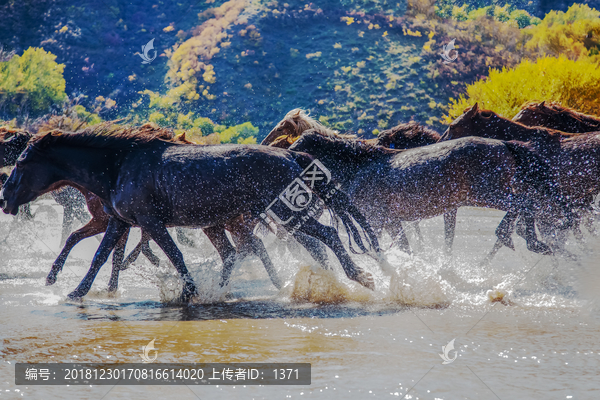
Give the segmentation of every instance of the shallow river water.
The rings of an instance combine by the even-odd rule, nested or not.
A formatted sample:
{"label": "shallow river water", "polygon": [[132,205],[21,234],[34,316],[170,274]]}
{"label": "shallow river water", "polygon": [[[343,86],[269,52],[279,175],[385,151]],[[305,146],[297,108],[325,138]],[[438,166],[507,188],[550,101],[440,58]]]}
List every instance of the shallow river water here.
{"label": "shallow river water", "polygon": [[[409,238],[416,252],[412,257],[390,247],[389,238],[382,242],[395,273],[385,275],[377,263],[365,255],[353,256],[357,263],[375,275],[376,292],[364,289],[345,278],[336,259],[334,273],[324,273],[305,253],[270,236],[264,238],[267,249],[287,286],[277,292],[258,259],[248,258],[237,266],[227,291],[218,289],[221,260],[201,231],[189,231],[198,247],[180,246],[201,294],[194,304],[183,306],[174,302],[179,284],[165,256],[153,246],[162,261],[158,271],[142,256],[131,268],[121,273],[119,293],[111,297],[106,292],[111,263],[104,266],[91,291],[82,302],[67,301],[66,296],[81,280],[99,243],[97,238],[86,239],[74,249],[55,286],[45,287],[45,277],[59,250],[62,209],[47,199],[34,204],[35,219],[16,223],[11,216],[0,215],[0,398],[67,399],[120,399],[143,398],[213,399],[355,399],[378,398],[439,399],[600,399],[600,274],[597,255],[600,241],[587,232],[585,246],[570,238],[567,247],[578,259],[543,256],[527,251],[524,241],[515,237],[516,252],[503,248],[489,266],[479,264],[494,242],[493,232],[504,213],[492,210],[460,209],[453,258],[443,257],[442,217],[420,223],[425,242],[419,245],[412,233]],[[13,365],[17,362],[140,362],[141,348],[154,338],[159,362],[304,362],[312,364],[312,384],[308,386],[15,386]],[[441,348],[453,340],[458,357],[451,363],[442,365]],[[128,248],[135,246],[140,232],[133,233]]]}

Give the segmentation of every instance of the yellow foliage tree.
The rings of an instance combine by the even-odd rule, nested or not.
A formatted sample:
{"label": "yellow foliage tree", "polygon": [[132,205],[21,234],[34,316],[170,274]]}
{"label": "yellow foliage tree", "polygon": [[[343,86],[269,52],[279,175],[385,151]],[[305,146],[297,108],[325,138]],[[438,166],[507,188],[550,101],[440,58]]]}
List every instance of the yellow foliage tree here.
{"label": "yellow foliage tree", "polygon": [[443,115],[443,122],[448,124],[461,115],[466,108],[478,103],[484,108],[489,109],[507,118],[512,118],[517,114],[523,104],[530,101],[555,101],[584,113],[596,115],[600,115],[600,65],[586,58],[577,60],[571,60],[564,56],[558,58],[550,57],[543,57],[534,62],[525,60],[513,69],[490,69],[489,77],[467,86],[467,96],[461,95],[459,99],[451,99],[447,115]]}
{"label": "yellow foliage tree", "polygon": [[566,12],[556,11],[550,11],[538,26],[523,31],[526,52],[532,55],[545,55],[554,56],[565,55],[573,60],[581,57],[596,56],[596,60],[600,60],[597,56],[600,45],[600,12],[584,4],[573,4]]}
{"label": "yellow foliage tree", "polygon": [[[213,56],[220,51],[219,45],[227,36],[227,31],[230,25],[240,23],[239,16],[246,5],[246,0],[231,0],[210,11],[212,17],[200,25],[194,32],[194,36],[187,40],[170,53],[169,68],[166,79],[173,88],[181,87],[185,93],[185,97],[191,100],[197,100],[200,96],[195,92],[198,87],[199,91],[206,90],[203,85],[199,85],[199,75],[207,83],[212,83],[216,81],[213,68],[209,63]],[[208,92],[204,96],[210,99]]]}

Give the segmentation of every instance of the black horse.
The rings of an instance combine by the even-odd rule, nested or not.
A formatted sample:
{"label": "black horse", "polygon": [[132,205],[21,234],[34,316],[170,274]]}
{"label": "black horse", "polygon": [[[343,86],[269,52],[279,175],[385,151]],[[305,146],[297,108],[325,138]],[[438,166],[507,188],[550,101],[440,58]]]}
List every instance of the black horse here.
{"label": "black horse", "polygon": [[[531,251],[546,254],[551,250],[545,244],[538,241],[535,233],[534,216],[553,224],[568,224],[572,219],[572,211],[561,202],[554,189],[549,168],[544,162],[522,143],[471,137],[407,150],[393,150],[317,131],[309,130],[291,146],[290,150],[305,152],[319,159],[332,173],[355,203],[364,213],[376,232],[390,226],[398,226],[399,222],[433,217],[463,206],[487,207],[503,210],[514,216],[523,215],[527,222],[527,244]],[[511,247],[510,225],[501,224],[496,231],[499,240]]]}
{"label": "black horse", "polygon": [[[3,189],[0,199],[5,213],[17,214],[18,207],[45,193],[66,185],[83,188],[94,193],[102,200],[105,210],[111,217],[108,228],[87,274],[70,298],[80,298],[88,292],[99,270],[123,233],[131,226],[139,226],[148,233],[167,255],[178,271],[184,282],[183,299],[187,300],[196,293],[196,287],[184,263],[183,256],[165,228],[171,226],[180,226],[205,228],[218,227],[240,215],[249,214],[256,218],[270,208],[271,215],[287,216],[284,220],[297,230],[321,240],[336,254],[349,278],[369,288],[374,288],[372,277],[353,262],[343,246],[334,228],[322,225],[307,212],[311,193],[301,178],[305,169],[314,166],[313,158],[307,154],[260,146],[231,145],[203,146],[174,143],[143,135],[133,135],[124,130],[121,134],[107,135],[93,131],[67,135],[49,133],[33,139],[18,161]],[[340,218],[359,246],[365,248],[352,218],[360,225],[372,249],[379,253],[379,246],[376,237],[362,215],[343,192],[336,190],[331,179],[311,180],[311,187]]]}

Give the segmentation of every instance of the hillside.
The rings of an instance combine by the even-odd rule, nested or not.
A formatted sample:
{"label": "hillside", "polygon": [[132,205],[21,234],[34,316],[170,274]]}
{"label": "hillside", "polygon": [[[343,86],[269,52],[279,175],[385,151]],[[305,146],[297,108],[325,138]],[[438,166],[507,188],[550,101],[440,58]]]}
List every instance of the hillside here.
{"label": "hillside", "polygon": [[[392,1],[388,0],[324,0],[307,3],[299,1],[224,0],[192,1],[90,1],[43,0],[39,1],[10,1],[0,7],[7,29],[0,30],[0,42],[6,50],[21,53],[30,46],[39,47],[57,56],[56,62],[63,64],[68,96],[81,93],[87,97],[83,104],[89,107],[99,95],[116,101],[116,106],[102,116],[106,118],[136,114],[147,116],[148,96],[142,93],[170,94],[180,112],[209,118],[217,124],[232,125],[249,122],[260,128],[258,136],[263,137],[286,112],[295,107],[307,108],[324,122],[340,130],[352,130],[367,135],[410,118],[442,130],[441,119],[451,98],[463,94],[466,86],[487,75],[488,69],[514,66],[526,56],[519,44],[519,26],[501,22],[495,17],[463,22],[440,18],[440,7],[450,11],[456,5],[450,0],[439,0],[436,15],[431,0]],[[515,0],[510,3],[532,16],[544,17],[549,2]],[[444,45],[456,38],[458,59],[446,65],[440,55]],[[152,39],[159,57],[144,65],[139,55],[143,46]],[[555,9],[566,8],[572,3],[554,1]],[[482,2],[471,0],[469,4],[479,8]]]}

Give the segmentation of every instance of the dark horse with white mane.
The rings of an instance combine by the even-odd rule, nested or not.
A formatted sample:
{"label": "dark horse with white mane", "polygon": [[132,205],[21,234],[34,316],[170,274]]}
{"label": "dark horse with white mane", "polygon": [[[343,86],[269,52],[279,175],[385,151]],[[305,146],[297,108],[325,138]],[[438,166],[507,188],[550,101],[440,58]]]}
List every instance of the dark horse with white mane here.
{"label": "dark horse with white mane", "polygon": [[[469,138],[406,150],[392,150],[315,131],[308,131],[289,149],[308,153],[318,158],[333,174],[376,231],[396,225],[400,222],[433,217],[462,206],[489,207],[523,215],[532,222],[534,216],[553,223],[570,216],[570,211],[555,201],[545,171],[549,170],[524,144],[479,138]],[[528,224],[528,245],[531,250],[543,253],[548,251],[547,246],[537,240],[532,224]],[[506,226],[500,226],[496,233],[500,240],[508,241]]]}
{"label": "dark horse with white mane", "polygon": [[[16,214],[18,207],[45,193],[67,184],[93,192],[102,200],[105,210],[111,217],[107,231],[86,275],[76,290],[70,294],[69,298],[80,298],[88,292],[99,270],[123,233],[131,226],[139,226],[148,233],[167,255],[178,271],[184,282],[183,299],[188,299],[196,294],[196,287],[184,263],[183,256],[166,230],[168,226],[179,226],[207,228],[221,225],[234,218],[247,213],[256,218],[290,187],[314,161],[310,155],[261,146],[231,145],[203,146],[174,143],[142,135],[105,135],[94,131],[68,135],[47,134],[34,138],[19,160],[3,189],[0,198],[5,213]],[[337,255],[348,277],[369,288],[374,288],[371,275],[357,266],[345,250],[334,228],[322,225],[304,212],[293,213],[279,202],[276,206],[278,214],[291,213],[290,218],[299,231],[321,240]],[[376,238],[364,218],[341,191],[334,190],[333,181],[324,180],[316,183],[313,190],[318,194],[336,193],[332,196],[320,196],[342,221],[349,232],[357,232],[352,217],[363,230],[371,248],[379,254],[379,246]],[[353,235],[356,242],[364,248],[360,235]]]}

